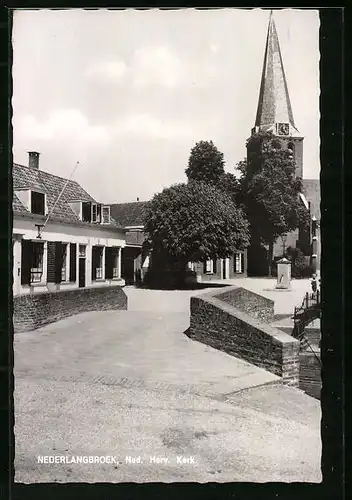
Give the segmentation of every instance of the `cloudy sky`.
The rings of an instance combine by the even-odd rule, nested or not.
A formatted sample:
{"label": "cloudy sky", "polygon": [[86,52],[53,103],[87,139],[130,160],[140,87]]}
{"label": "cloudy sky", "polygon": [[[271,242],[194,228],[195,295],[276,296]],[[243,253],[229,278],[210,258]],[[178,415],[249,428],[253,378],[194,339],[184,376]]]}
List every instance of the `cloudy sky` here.
{"label": "cloudy sky", "polygon": [[[269,15],[269,11],[228,9],[211,10],[145,11],[77,10],[63,10],[15,11],[13,31],[13,151],[15,162],[28,164],[27,151],[34,150],[41,152],[40,165],[42,169],[64,177],[70,176],[77,160],[80,164],[73,177],[95,198],[105,203],[145,200],[166,186],[186,179],[184,172],[192,146],[199,140],[212,140],[225,156],[226,170],[234,173],[235,164],[245,156],[245,143],[255,119]],[[319,18],[317,10],[288,10],[274,12],[296,125],[304,137],[304,178],[317,178],[319,174]]]}

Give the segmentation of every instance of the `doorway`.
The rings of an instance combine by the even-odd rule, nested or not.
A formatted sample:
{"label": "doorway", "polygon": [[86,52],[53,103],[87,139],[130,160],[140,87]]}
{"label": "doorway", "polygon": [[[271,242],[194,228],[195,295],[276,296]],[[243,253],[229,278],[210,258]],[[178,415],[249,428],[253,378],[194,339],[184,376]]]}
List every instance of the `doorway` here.
{"label": "doorway", "polygon": [[86,258],[84,257],[80,257],[79,260],[79,287],[81,288],[86,286]]}
{"label": "doorway", "polygon": [[124,256],[123,260],[122,261],[122,268],[121,273],[122,277],[125,281],[126,284],[133,284],[135,281],[135,262],[133,257],[129,256]]}
{"label": "doorway", "polygon": [[229,279],[229,260],[227,257],[226,259],[222,259],[222,279]]}

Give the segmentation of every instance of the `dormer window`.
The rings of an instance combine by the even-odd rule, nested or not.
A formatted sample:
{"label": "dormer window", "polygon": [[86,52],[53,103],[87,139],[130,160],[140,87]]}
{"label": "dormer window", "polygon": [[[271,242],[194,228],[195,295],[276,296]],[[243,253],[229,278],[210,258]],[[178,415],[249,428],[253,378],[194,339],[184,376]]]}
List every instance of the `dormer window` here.
{"label": "dormer window", "polygon": [[100,204],[92,203],[92,216],[91,221],[94,223],[100,223],[101,221],[101,211],[102,205]]}
{"label": "dormer window", "polygon": [[82,202],[82,221],[85,222],[108,224],[110,223],[110,206],[104,206],[100,204],[96,203],[88,202]]}
{"label": "dormer window", "polygon": [[102,206],[102,224],[110,224],[110,206]]}
{"label": "dormer window", "polygon": [[33,191],[31,191],[31,213],[41,215],[45,215],[45,194]]}

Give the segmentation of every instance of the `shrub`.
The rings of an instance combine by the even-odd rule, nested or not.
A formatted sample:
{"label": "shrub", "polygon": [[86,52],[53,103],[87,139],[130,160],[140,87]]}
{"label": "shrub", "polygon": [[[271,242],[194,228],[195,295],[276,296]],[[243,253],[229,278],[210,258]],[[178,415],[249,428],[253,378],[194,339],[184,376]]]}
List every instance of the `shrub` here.
{"label": "shrub", "polygon": [[291,262],[291,276],[294,278],[309,278],[312,274],[312,268],[308,263],[307,265],[307,260],[302,251],[298,248],[287,247],[286,256]]}

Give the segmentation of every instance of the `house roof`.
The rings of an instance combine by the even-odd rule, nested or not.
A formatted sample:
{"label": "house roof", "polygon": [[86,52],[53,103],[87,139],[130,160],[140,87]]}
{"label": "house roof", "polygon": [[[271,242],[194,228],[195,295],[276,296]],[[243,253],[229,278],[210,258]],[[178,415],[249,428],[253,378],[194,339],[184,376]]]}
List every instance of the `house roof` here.
{"label": "house roof", "polygon": [[[69,180],[35,168],[17,164],[13,164],[13,212],[21,215],[30,214],[29,210],[25,207],[16,194],[16,191],[25,190],[31,190],[41,192],[46,194],[46,198],[48,211],[50,213],[56,201],[57,202],[50,218],[57,221],[64,222],[82,224],[82,222],[72,209],[69,203],[77,201],[85,201],[96,202],[96,200],[91,196],[75,181]],[[105,226],[121,227],[116,222],[112,216],[109,225],[103,225]],[[57,201],[58,197],[66,183],[67,184],[59,200]],[[98,225],[94,223],[83,223],[96,226]],[[43,218],[41,215],[37,218]]]}
{"label": "house roof", "polygon": [[125,227],[132,226],[144,226],[144,216],[150,202],[148,201],[136,201],[138,202],[120,203],[111,205],[111,214],[118,223]]}
{"label": "house roof", "polygon": [[15,193],[13,195],[13,200],[12,204],[13,208],[13,211],[19,213],[24,213],[28,212]]}
{"label": "house roof", "polygon": [[302,187],[303,193],[310,204],[311,208],[311,215],[316,217],[317,220],[320,220],[321,216],[320,207],[321,200],[320,189],[320,184],[319,179],[302,179]]}

